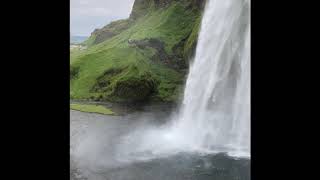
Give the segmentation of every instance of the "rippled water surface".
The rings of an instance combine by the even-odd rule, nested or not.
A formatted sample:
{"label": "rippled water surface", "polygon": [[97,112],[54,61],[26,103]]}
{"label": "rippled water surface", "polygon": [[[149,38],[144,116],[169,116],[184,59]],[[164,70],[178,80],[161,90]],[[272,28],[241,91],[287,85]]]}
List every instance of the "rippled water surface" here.
{"label": "rippled water surface", "polygon": [[[70,155],[71,159],[70,170],[70,180],[80,180],[84,179],[93,180],[189,180],[246,180],[250,180],[250,159],[230,157],[222,153],[216,154],[185,153],[169,154],[166,156],[156,156],[151,153],[145,152],[140,152],[144,154],[128,154],[124,152],[130,152],[137,147],[121,146],[124,138],[134,132],[144,131],[145,129],[156,128],[162,125],[170,114],[167,110],[148,110],[140,112],[133,113],[123,116],[107,116],[96,114],[74,111],[70,111],[71,122],[71,140]],[[149,157],[147,158],[138,158],[140,157]]]}

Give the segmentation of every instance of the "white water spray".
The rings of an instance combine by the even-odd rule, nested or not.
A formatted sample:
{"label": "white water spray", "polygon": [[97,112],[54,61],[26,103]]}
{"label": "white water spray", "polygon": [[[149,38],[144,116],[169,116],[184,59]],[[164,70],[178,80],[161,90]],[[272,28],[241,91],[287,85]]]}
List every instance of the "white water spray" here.
{"label": "white water spray", "polygon": [[[174,154],[178,152],[198,152],[202,153],[225,152],[232,156],[241,156],[250,157],[250,0],[208,0],[206,6],[201,25],[195,59],[191,65],[185,88],[183,103],[179,111],[178,115],[173,117],[173,123],[162,128],[141,129],[125,138],[123,140],[126,146],[119,149],[131,149],[125,152],[130,155],[135,154],[133,158],[136,159],[136,154],[144,154],[139,158],[148,159],[160,155],[167,155]],[[146,157],[145,152],[151,155]],[[125,157],[122,153],[120,156]]]}
{"label": "white water spray", "polygon": [[185,89],[184,98],[178,119],[174,125],[173,131],[175,135],[181,136],[191,148],[212,150],[219,149],[227,151],[240,152],[250,155],[250,1],[246,0],[208,0],[203,18],[194,61],[190,68]]}

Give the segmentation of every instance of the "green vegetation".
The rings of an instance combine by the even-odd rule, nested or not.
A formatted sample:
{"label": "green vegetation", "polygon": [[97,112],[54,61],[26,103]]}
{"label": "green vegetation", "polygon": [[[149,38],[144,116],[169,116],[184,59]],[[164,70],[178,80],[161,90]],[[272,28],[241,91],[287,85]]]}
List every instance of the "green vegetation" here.
{"label": "green vegetation", "polygon": [[120,20],[114,21],[100,29],[96,29],[92,34],[90,37],[84,44],[88,46],[92,46],[92,45],[100,43],[106,40],[111,38],[125,30],[130,26],[130,22],[132,22],[128,19],[124,19],[126,20]]}
{"label": "green vegetation", "polygon": [[[191,51],[191,46],[196,40],[199,18],[200,10],[188,8],[188,3],[183,3],[189,0],[181,0],[184,2],[171,2],[167,7],[156,8],[152,0],[139,0],[145,3],[137,9],[138,3],[133,9],[132,15],[133,19],[117,21],[108,25],[103,29],[108,31],[105,35],[101,35],[106,31],[98,30],[84,43],[88,46],[88,49],[80,51],[75,51],[70,54],[70,61],[71,65],[70,72],[70,94],[72,99],[91,99],[104,101],[121,102],[128,102],[152,100],[153,101],[176,101],[181,91],[185,74],[182,68],[173,68],[164,62],[157,60],[160,55],[154,47],[138,47],[129,45],[128,40],[143,40],[149,38],[153,38],[163,42],[166,56],[168,56],[167,62],[175,62],[179,60],[175,57],[184,57],[184,54],[177,54],[173,49],[180,45],[185,53]],[[100,42],[96,41],[97,37],[109,37]],[[121,29],[118,34],[110,36],[110,32],[117,31]],[[184,39],[188,43],[182,43]],[[187,59],[181,60],[186,63]]]}
{"label": "green vegetation", "polygon": [[91,35],[87,40],[82,43],[83,45],[88,46],[92,46],[94,44],[96,37],[95,35]]}
{"label": "green vegetation", "polygon": [[113,115],[116,114],[109,109],[103,106],[99,105],[80,104],[70,104],[70,109],[71,109],[84,112],[95,113],[103,114],[108,115]]}
{"label": "green vegetation", "polygon": [[185,58],[189,58],[194,52],[193,51],[195,48],[197,43],[198,35],[199,29],[200,31],[201,19],[202,19],[200,15],[199,15],[196,20],[194,24],[194,26],[191,33],[186,42],[184,46],[183,53],[183,54]]}

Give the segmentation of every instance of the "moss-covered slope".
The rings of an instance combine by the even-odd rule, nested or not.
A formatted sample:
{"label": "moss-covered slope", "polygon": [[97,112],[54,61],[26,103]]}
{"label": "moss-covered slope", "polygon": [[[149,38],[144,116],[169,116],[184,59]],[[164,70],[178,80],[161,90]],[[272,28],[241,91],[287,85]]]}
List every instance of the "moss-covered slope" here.
{"label": "moss-covered slope", "polygon": [[129,19],[117,21],[110,24],[99,30],[95,30],[90,37],[85,43],[89,48],[81,51],[73,52],[70,56],[71,65],[70,70],[71,99],[87,99],[104,100],[118,102],[129,102],[149,100],[160,101],[175,101],[180,93],[182,88],[185,74],[183,73],[187,63],[188,59],[194,50],[198,32],[202,6],[198,6],[204,0],[136,0],[131,14]]}

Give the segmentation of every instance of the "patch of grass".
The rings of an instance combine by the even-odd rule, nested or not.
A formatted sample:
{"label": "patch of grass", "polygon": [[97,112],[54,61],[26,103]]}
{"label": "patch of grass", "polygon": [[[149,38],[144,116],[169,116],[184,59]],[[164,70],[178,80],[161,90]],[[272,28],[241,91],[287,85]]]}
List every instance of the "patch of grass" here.
{"label": "patch of grass", "polygon": [[[148,67],[150,65],[146,61],[146,57],[147,53],[143,54],[135,49],[133,48],[116,48],[106,51],[102,51],[97,53],[93,53],[83,56],[72,64],[71,67],[81,67],[78,73],[76,79],[71,79],[71,91],[75,99],[86,99],[92,97],[97,97],[102,96],[106,98],[110,98],[114,91],[113,87],[117,87],[117,84],[123,82],[127,82],[131,80],[142,79],[146,77],[152,79],[150,75],[151,73]],[[119,75],[112,77],[110,87],[108,88],[109,92],[92,92],[91,90],[95,85],[103,74],[112,69],[125,69]]]}
{"label": "patch of grass", "polygon": [[82,43],[84,45],[88,46],[88,47],[93,45],[94,41],[95,41],[96,37],[95,35],[91,35],[87,40]]}
{"label": "patch of grass", "polygon": [[99,105],[82,104],[70,104],[70,109],[71,109],[83,112],[95,113],[107,115],[115,115],[115,113],[109,109],[103,106]]}

